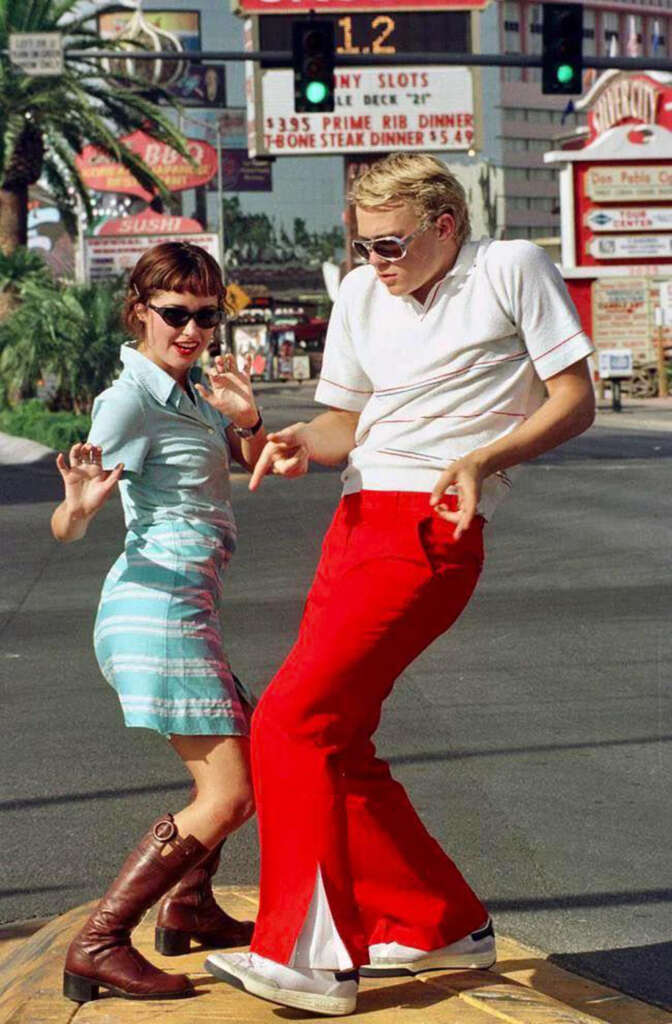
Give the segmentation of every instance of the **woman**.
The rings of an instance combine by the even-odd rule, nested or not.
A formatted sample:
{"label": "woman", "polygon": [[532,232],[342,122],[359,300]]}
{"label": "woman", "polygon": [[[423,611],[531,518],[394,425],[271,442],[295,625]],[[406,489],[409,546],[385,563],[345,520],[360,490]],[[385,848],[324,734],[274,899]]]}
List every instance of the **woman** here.
{"label": "woman", "polygon": [[198,363],[223,317],[225,291],[218,263],[201,248],[187,243],[166,242],[144,253],[131,273],[123,317],[137,343],[122,346],[123,373],[94,403],[90,438],[57,458],[66,496],[52,516],[52,534],[62,542],[78,541],[119,482],[127,531],[125,549],[110,570],[103,587],[94,633],[96,655],[103,673],[118,693],[127,726],[151,728],[166,736],[194,779],[194,800],[174,816],[167,814],[146,834],[67,951],[63,994],[78,1002],[96,998],[100,985],[125,998],[177,998],[194,994],[188,977],[161,972],[130,946],[130,932],[148,907],[172,890],[159,908],[157,950],[170,954],[188,951],[191,936],[210,947],[247,944],[252,924],[233,920],[216,906],[210,885],[223,839],[253,814],[248,735],[252,698],[232,673],[221,644],[218,614],[222,574],[235,547],[236,530],[230,503],[229,458],[252,469],[266,440],[248,376],[238,371],[231,357],[217,356],[209,373],[210,390],[201,385]]}

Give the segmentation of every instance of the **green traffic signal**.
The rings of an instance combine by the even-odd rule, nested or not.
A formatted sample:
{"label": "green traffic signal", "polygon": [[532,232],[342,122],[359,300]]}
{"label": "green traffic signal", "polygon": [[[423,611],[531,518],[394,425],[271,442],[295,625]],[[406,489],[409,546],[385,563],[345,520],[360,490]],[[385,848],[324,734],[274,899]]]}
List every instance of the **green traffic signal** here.
{"label": "green traffic signal", "polygon": [[583,4],[576,2],[566,3],[544,2],[542,6],[542,90],[543,94],[574,95],[581,92],[583,57]]}
{"label": "green traffic signal", "polygon": [[312,81],[307,84],[305,91],[306,98],[310,104],[318,105],[324,101],[328,93],[327,87],[325,83],[320,81]]}
{"label": "green traffic signal", "polygon": [[335,86],[334,66],[335,58],[335,33],[334,22],[326,19],[311,18],[292,21],[292,63],[294,75],[294,109],[296,113],[309,113],[330,112],[334,110],[335,102],[334,94]]}
{"label": "green traffic signal", "polygon": [[556,76],[557,80],[561,85],[566,85],[572,81],[574,77],[574,68],[568,64],[562,64],[557,67]]}

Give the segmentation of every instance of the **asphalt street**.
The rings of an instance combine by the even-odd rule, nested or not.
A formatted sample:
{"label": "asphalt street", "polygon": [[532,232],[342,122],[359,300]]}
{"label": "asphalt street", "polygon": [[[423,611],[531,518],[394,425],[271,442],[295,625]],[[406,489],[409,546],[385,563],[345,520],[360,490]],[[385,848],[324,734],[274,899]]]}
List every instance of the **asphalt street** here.
{"label": "asphalt street", "polygon": [[[553,960],[643,998],[672,1007],[670,850],[672,845],[671,531],[672,432],[594,428],[589,433],[522,469],[512,494],[487,529],[488,562],[474,599],[458,623],[406,672],[387,705],[378,742],[427,823],[489,906],[501,931],[553,954]],[[184,770],[164,740],[149,731],[124,729],[115,695],[99,675],[90,640],[101,579],[122,545],[122,518],[116,500],[103,510],[83,542],[61,547],[50,538],[48,519],[61,487],[51,458],[25,466],[0,466],[0,599],[2,723],[0,727],[0,922],[58,913],[99,895],[151,818],[180,805],[189,790]],[[233,490],[241,541],[228,575],[223,614],[224,630],[233,667],[260,693],[292,643],[324,531],[340,491],[337,471],[315,471],[298,481],[266,480],[256,496],[248,492],[244,475],[236,474]],[[229,840],[218,881],[256,883],[258,859],[254,822]],[[312,415],[308,392],[289,388],[264,396],[265,418],[273,427]]]}

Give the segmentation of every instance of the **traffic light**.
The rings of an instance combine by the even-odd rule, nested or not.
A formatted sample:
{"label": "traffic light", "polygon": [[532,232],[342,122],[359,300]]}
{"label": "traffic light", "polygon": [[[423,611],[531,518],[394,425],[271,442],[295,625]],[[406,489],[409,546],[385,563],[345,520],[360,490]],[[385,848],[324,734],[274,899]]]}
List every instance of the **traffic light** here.
{"label": "traffic light", "polygon": [[582,91],[583,51],[583,5],[579,3],[543,3],[542,40],[542,94],[577,94]]}
{"label": "traffic light", "polygon": [[329,112],[334,111],[334,63],[335,41],[334,25],[332,21],[301,20],[292,22],[292,33],[294,81],[294,108],[296,113]]}

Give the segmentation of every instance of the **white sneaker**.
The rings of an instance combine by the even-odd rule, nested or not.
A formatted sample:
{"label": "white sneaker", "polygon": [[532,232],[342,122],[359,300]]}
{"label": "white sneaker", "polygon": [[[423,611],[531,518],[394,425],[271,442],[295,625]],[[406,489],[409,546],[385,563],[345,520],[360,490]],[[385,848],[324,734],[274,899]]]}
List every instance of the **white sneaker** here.
{"label": "white sneaker", "polygon": [[484,969],[494,965],[496,958],[495,937],[491,918],[482,927],[449,945],[438,949],[427,951],[420,950],[394,943],[375,944],[369,947],[370,963],[360,968],[360,975],[364,977],[394,977],[417,974],[428,971],[455,969]]}
{"label": "white sneaker", "polygon": [[212,953],[205,960],[205,969],[214,976],[248,993],[278,1004],[324,1015],[346,1015],[355,1011],[358,989],[357,970],[335,971],[288,967],[254,953]]}

